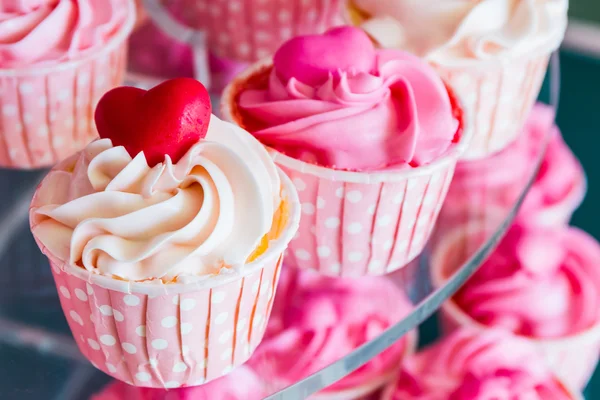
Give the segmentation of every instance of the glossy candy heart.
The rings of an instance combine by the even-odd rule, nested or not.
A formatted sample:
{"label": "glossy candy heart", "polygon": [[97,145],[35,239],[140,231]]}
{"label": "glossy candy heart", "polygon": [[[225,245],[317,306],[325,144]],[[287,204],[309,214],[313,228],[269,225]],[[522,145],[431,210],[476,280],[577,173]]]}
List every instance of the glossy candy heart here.
{"label": "glossy candy heart", "polygon": [[338,27],[330,30],[322,35],[311,35],[296,37],[284,43],[274,56],[274,66],[280,79],[286,82],[293,77],[302,82],[312,86],[320,84],[326,81],[330,73],[336,74],[340,70],[354,73],[363,72],[369,72],[375,69],[376,57],[376,51],[369,37],[359,29],[351,27]]}
{"label": "glossy candy heart", "polygon": [[100,137],[112,139],[113,146],[124,146],[132,158],[143,151],[150,167],[165,161],[165,155],[169,155],[173,162],[177,162],[189,149],[195,143],[206,136],[211,114],[211,105],[209,95],[205,87],[199,82],[190,78],[178,78],[164,82],[148,91],[132,87],[118,87],[106,93],[101,99],[96,109],[95,120]]}

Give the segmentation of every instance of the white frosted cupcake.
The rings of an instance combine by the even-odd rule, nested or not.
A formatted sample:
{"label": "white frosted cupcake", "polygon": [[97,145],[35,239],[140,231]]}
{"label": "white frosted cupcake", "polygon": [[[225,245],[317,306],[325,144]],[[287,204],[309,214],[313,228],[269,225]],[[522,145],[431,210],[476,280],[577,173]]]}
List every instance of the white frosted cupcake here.
{"label": "white frosted cupcake", "polygon": [[213,116],[207,91],[199,82],[187,77],[165,82],[149,91],[127,87],[118,88],[106,94],[99,103],[95,118],[102,139],[92,142],[82,151],[57,165],[40,184],[33,199],[30,212],[31,230],[41,249],[49,258],[62,307],[81,352],[98,368],[117,379],[136,386],[170,388],[202,384],[226,374],[246,361],[262,338],[271,309],[285,249],[297,229],[300,211],[296,193],[290,180],[276,168],[265,149],[248,133]]}
{"label": "white frosted cupcake", "polygon": [[382,47],[405,49],[427,59],[463,98],[465,108],[474,116],[474,137],[464,158],[470,159],[481,158],[501,150],[515,140],[537,96],[545,74],[550,53],[558,48],[566,30],[568,0],[486,0],[480,1],[460,0],[450,1],[428,0],[348,0],[345,14],[349,22],[362,28]]}

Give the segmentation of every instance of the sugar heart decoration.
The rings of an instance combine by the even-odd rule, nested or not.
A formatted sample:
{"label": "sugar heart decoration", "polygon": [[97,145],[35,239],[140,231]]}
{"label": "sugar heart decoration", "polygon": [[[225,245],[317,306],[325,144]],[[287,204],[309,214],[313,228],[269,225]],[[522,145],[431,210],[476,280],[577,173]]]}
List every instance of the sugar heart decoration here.
{"label": "sugar heart decoration", "polygon": [[205,87],[199,82],[190,78],[178,78],[166,81],[147,91],[142,89],[131,87],[118,87],[106,93],[99,102],[95,114],[95,120],[100,137],[111,139],[113,146],[124,146],[132,158],[143,151],[149,166],[153,166],[164,161],[167,154],[175,163],[188,151],[191,146],[206,136],[211,114],[210,97]]}
{"label": "sugar heart decoration", "polygon": [[370,38],[360,29],[345,26],[332,29],[321,35],[314,35],[300,36],[292,39],[283,44],[274,56],[274,67],[280,79],[286,82],[292,77],[306,84],[314,86],[326,81],[330,73],[337,75],[339,70],[353,73],[374,71],[376,64],[376,51]]}

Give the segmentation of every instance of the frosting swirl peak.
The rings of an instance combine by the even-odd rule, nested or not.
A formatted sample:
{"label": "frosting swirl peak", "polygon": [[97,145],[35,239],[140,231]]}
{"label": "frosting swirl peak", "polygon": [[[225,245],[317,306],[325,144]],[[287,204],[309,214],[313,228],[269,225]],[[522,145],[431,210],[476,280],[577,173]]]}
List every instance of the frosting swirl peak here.
{"label": "frosting swirl peak", "polygon": [[443,65],[454,65],[486,60],[511,57],[527,56],[531,52],[543,50],[548,52],[558,46],[564,35],[567,23],[568,0],[485,0],[481,1],[463,0],[380,0],[376,1],[364,0],[353,0],[360,16],[356,22],[362,23],[361,27],[368,33],[384,48],[399,48],[407,50],[436,63]]}
{"label": "frosting swirl peak", "polygon": [[122,146],[113,147],[109,138],[90,143],[86,149],[51,172],[39,187],[37,203],[32,210],[32,229],[36,237],[55,255],[65,262],[80,266],[92,272],[131,281],[196,279],[225,272],[228,268],[242,266],[253,253],[270,230],[280,202],[280,183],[277,171],[264,148],[247,133],[212,116],[206,139],[195,144],[176,164],[167,156],[164,162],[150,168],[142,151],[132,159]]}
{"label": "frosting swirl peak", "polygon": [[548,228],[517,224],[511,228],[499,246],[474,276],[454,297],[456,304],[469,315],[482,324],[500,326],[520,335],[537,338],[554,338],[579,333],[590,328],[600,320],[600,272],[597,267],[600,263],[600,246],[592,237],[575,228]]}
{"label": "frosting swirl peak", "polygon": [[572,400],[572,397],[548,370],[536,350],[527,343],[512,336],[507,333],[492,329],[480,334],[467,329],[463,329],[454,333],[440,342],[410,357],[405,361],[390,400],[469,400],[500,399],[523,400]]}
{"label": "frosting swirl peak", "polygon": [[12,68],[42,62],[59,62],[73,59],[108,42],[124,25],[132,12],[129,0],[105,0],[101,1],[85,0],[10,0],[0,2],[0,68]]}
{"label": "frosting swirl peak", "polygon": [[239,107],[249,118],[248,129],[263,143],[294,158],[335,169],[363,171],[424,165],[443,155],[455,141],[460,125],[445,85],[430,67],[416,57],[397,51],[376,51],[366,35],[356,28],[342,27],[330,31],[323,35],[306,36],[293,39],[282,46],[275,56],[274,65],[264,86],[243,91],[239,97]]}

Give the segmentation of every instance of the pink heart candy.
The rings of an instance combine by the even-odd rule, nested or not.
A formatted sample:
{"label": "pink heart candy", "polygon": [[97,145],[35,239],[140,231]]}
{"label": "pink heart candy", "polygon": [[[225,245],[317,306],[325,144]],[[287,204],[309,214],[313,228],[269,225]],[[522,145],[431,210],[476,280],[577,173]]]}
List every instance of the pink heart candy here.
{"label": "pink heart candy", "polygon": [[281,46],[274,56],[274,68],[281,80],[286,82],[292,77],[303,83],[313,86],[321,84],[327,80],[330,73],[337,75],[339,70],[355,74],[362,72],[370,72],[376,68],[376,51],[369,37],[360,29],[345,26],[332,29],[321,35],[315,35],[299,36],[288,41]]}

